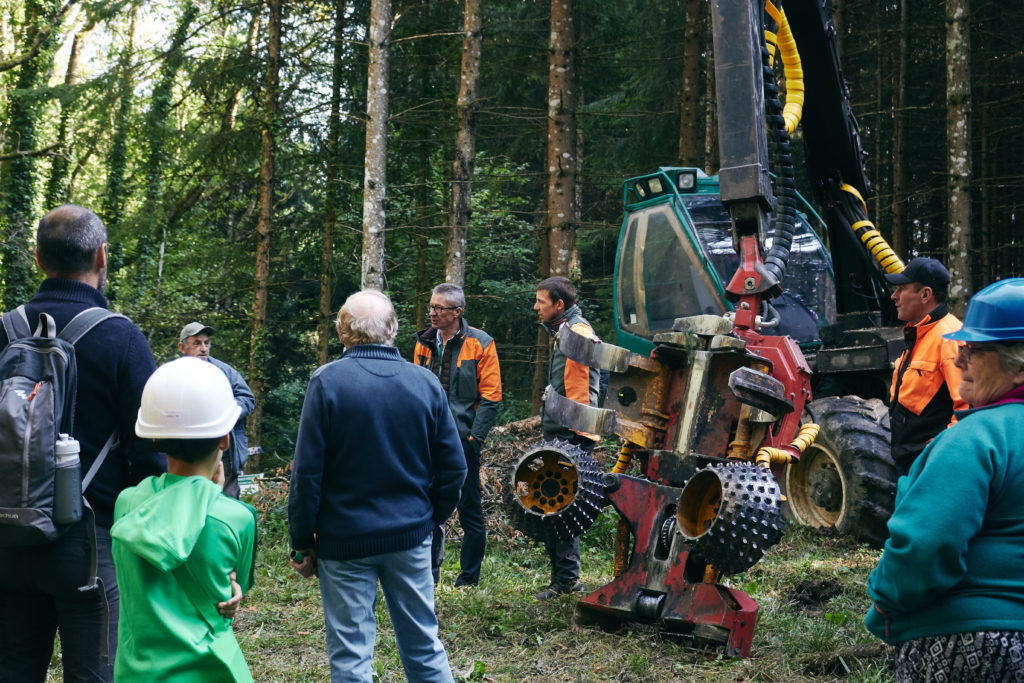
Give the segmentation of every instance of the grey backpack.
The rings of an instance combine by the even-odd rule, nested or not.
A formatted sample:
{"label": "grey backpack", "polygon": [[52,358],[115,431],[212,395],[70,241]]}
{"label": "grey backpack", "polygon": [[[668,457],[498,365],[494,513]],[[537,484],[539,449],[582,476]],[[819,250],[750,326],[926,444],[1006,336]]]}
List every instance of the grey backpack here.
{"label": "grey backpack", "polygon": [[[35,331],[31,331],[25,308],[21,306],[1,318],[10,343],[0,351],[0,546],[17,546],[37,544],[56,539],[81,518],[81,507],[88,507],[84,498],[75,518],[58,523],[54,518],[55,484],[57,466],[56,443],[60,434],[73,434],[75,397],[77,388],[76,342],[98,324],[112,317],[125,317],[98,306],[81,312],[57,335],[53,317],[41,312]],[[115,430],[81,483],[82,493],[117,440]]]}

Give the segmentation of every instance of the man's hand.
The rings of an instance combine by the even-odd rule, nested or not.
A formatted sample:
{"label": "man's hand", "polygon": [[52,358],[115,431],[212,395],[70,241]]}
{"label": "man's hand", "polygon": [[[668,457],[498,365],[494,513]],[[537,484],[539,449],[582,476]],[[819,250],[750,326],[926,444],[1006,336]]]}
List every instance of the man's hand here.
{"label": "man's hand", "polygon": [[302,563],[296,562],[294,555],[289,561],[290,566],[305,578],[310,578],[318,574],[316,560],[316,556],[315,549],[311,548],[297,552],[302,555]]}
{"label": "man's hand", "polygon": [[242,591],[240,586],[236,580],[236,573],[233,571],[228,574],[232,589],[232,598],[227,601],[218,603],[217,609],[220,614],[226,618],[233,619],[236,613],[242,597]]}

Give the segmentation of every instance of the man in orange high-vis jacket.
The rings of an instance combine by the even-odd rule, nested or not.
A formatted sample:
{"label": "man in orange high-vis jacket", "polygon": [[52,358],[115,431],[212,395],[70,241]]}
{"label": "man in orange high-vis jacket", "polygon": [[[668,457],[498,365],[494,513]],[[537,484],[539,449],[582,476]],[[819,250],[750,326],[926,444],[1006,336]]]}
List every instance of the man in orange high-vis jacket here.
{"label": "man in orange high-vis jacket", "polygon": [[[600,375],[598,371],[567,358],[561,351],[557,342],[557,334],[560,327],[566,325],[579,334],[590,337],[594,335],[592,328],[582,315],[576,300],[576,289],[566,277],[557,276],[545,279],[537,287],[533,309],[538,315],[541,326],[552,336],[552,343],[547,384],[558,393],[576,402],[592,406],[598,405]],[[579,536],[569,541],[552,538],[546,540],[545,545],[551,564],[551,578],[549,586],[535,596],[539,601],[568,592],[583,592],[583,585],[579,578],[580,570],[580,555]],[[559,424],[546,414],[542,406],[541,413],[542,432],[545,440],[559,439],[570,442],[590,452],[598,442],[598,435],[573,431]]]}
{"label": "man in orange high-vis jacket", "polygon": [[954,364],[958,351],[958,342],[942,338],[944,334],[957,331],[962,322],[949,312],[945,303],[950,277],[946,268],[933,258],[918,257],[910,261],[902,273],[886,274],[885,279],[894,286],[892,297],[899,319],[907,323],[904,332],[907,348],[895,364],[890,391],[890,415],[893,458],[901,475],[905,475],[916,458],[932,438],[955,421],[954,411],[969,408],[958,392],[962,374]]}
{"label": "man in orange high-vis jacket", "polygon": [[[495,420],[502,397],[499,361],[494,340],[482,330],[469,326],[462,315],[465,308],[465,294],[460,286],[444,282],[433,289],[429,307],[430,327],[417,333],[413,361],[437,375],[447,395],[450,409],[460,435],[467,465],[467,474],[458,505],[459,519],[463,532],[463,541],[460,556],[460,572],[454,586],[474,586],[478,584],[486,545],[486,532],[479,473],[481,449]],[[444,556],[444,526],[435,529],[431,557],[434,582],[438,583]]]}

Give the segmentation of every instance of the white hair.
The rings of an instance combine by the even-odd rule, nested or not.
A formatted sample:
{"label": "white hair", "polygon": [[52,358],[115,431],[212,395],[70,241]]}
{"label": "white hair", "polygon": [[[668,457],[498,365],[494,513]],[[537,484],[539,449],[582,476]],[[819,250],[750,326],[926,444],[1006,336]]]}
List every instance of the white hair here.
{"label": "white hair", "polygon": [[339,336],[345,348],[362,344],[393,345],[398,331],[398,322],[391,300],[379,290],[367,289],[350,295],[340,309],[337,322]]}

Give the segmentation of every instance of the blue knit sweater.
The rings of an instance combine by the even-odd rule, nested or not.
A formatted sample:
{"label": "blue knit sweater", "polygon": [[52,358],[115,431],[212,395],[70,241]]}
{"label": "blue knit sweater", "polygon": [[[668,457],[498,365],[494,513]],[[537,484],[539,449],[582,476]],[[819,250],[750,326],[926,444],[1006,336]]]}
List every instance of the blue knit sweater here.
{"label": "blue knit sweater", "polygon": [[890,535],[879,564],[868,579],[868,590],[875,603],[888,617],[872,609],[865,620],[870,631],[891,644],[924,637],[965,632],[1007,630],[1024,631],[1024,445],[1019,426],[1024,423],[1024,403],[1010,403],[957,412],[958,423],[939,434],[916,460],[908,475],[899,479],[895,510],[889,522]]}
{"label": "blue knit sweater", "polygon": [[349,348],[340,359],[320,367],[311,377],[302,410],[288,503],[289,531],[293,548],[301,551],[315,546],[318,557],[333,560],[348,560],[408,549],[420,543],[455,510],[466,471],[465,459],[446,396],[437,378],[428,370],[405,361],[394,347],[363,344]]}
{"label": "blue knit sweater", "polygon": [[[82,338],[76,346],[78,385],[75,405],[74,436],[80,443],[83,476],[116,426],[121,430],[121,446],[108,456],[86,492],[86,497],[96,514],[96,524],[106,529],[112,525],[114,504],[121,490],[139,482],[145,477],[166,472],[166,457],[139,448],[134,429],[144,385],[156,367],[148,342],[135,324],[121,317],[102,322]],[[33,329],[41,311],[51,314],[59,331],[79,312],[95,306],[107,308],[106,298],[96,288],[74,280],[49,277],[41,284],[37,293],[26,305],[27,316]],[[8,344],[6,333],[0,325],[0,346]]]}

